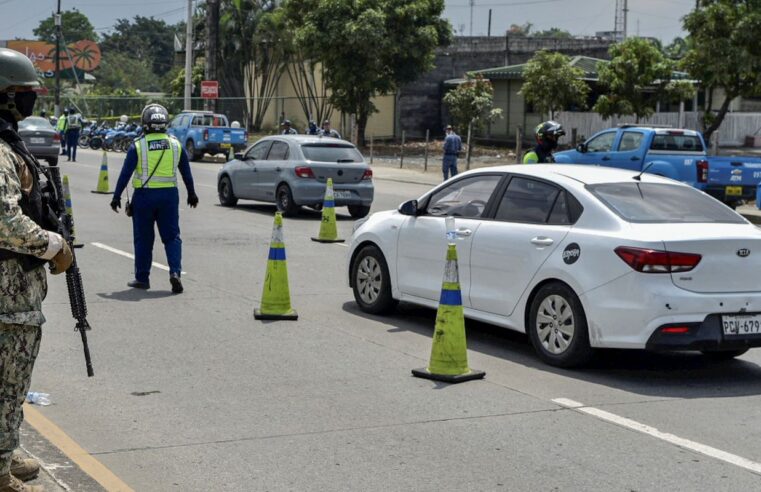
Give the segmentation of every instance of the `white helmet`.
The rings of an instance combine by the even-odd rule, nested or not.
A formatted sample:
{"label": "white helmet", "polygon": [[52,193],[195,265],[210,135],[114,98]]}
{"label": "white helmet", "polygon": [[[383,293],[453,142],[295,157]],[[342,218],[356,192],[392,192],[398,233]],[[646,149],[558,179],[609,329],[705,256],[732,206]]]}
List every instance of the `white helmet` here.
{"label": "white helmet", "polygon": [[240,128],[241,126],[240,122],[236,120],[231,123],[231,128]]}
{"label": "white helmet", "polygon": [[119,119],[120,119],[120,122],[125,123],[127,123],[129,121],[129,117],[126,115],[121,115]]}

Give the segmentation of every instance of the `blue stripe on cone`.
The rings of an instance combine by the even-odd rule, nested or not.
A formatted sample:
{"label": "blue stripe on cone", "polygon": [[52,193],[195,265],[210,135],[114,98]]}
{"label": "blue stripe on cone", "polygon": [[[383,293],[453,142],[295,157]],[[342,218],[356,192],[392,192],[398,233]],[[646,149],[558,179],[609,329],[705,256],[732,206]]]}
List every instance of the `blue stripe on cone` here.
{"label": "blue stripe on cone", "polygon": [[444,305],[457,306],[462,305],[462,299],[460,290],[441,290],[440,304]]}
{"label": "blue stripe on cone", "polygon": [[270,260],[274,260],[285,261],[286,259],[286,252],[284,248],[270,248],[269,252],[269,256],[268,259]]}
{"label": "blue stripe on cone", "polygon": [[332,201],[325,200],[323,205],[325,208],[334,207],[335,207],[335,203],[336,202]]}

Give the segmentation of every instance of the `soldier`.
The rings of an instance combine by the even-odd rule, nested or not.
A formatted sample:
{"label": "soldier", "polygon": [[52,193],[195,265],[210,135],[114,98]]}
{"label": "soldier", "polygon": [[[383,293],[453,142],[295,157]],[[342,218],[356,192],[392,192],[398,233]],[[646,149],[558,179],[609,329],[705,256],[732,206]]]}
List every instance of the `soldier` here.
{"label": "soldier", "polygon": [[32,115],[36,97],[33,88],[39,85],[35,68],[26,56],[13,50],[0,48],[0,492],[42,491],[41,487],[24,485],[20,480],[30,480],[39,473],[39,465],[35,460],[23,459],[13,453],[19,443],[19,427],[23,418],[22,404],[28,391],[34,364],[39,348],[42,325],[45,319],[41,311],[41,304],[47,293],[45,264],[51,262],[51,273],[58,274],[68,269],[73,257],[68,245],[59,234],[50,231],[56,226],[47,222],[39,179],[40,171],[38,162],[29,152],[18,135],[18,121]]}

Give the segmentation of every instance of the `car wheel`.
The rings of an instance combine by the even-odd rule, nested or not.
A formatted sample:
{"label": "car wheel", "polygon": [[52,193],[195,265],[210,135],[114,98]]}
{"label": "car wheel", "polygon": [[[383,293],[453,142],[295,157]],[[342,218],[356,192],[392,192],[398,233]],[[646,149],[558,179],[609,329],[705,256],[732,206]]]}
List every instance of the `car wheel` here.
{"label": "car wheel", "polygon": [[726,350],[707,350],[701,351],[704,356],[712,360],[717,361],[721,361],[730,360],[735,358],[748,352],[749,348],[742,348],[744,349]]}
{"label": "car wheel", "polygon": [[284,216],[288,217],[296,215],[298,213],[299,207],[294,201],[290,187],[286,184],[282,184],[277,188],[276,195],[276,203],[278,211],[282,212]]}
{"label": "car wheel", "polygon": [[357,205],[348,205],[348,210],[352,218],[358,219],[366,217],[370,211],[371,206]]}
{"label": "car wheel", "polygon": [[384,314],[393,310],[398,302],[392,298],[389,271],[383,254],[376,246],[370,245],[362,248],[356,256],[352,264],[351,270],[354,298],[362,311],[372,314]]}
{"label": "car wheel", "polygon": [[575,367],[585,363],[594,355],[589,343],[588,327],[584,311],[578,298],[571,288],[564,284],[557,282],[545,285],[536,294],[531,304],[527,329],[531,342],[539,356],[543,361],[551,365],[561,367]]}
{"label": "car wheel", "polygon": [[189,160],[191,161],[195,161],[199,160],[200,156],[197,152],[195,148],[194,143],[191,139],[186,142],[186,152]]}
{"label": "car wheel", "polygon": [[227,207],[233,207],[237,204],[238,200],[234,195],[231,181],[228,176],[223,176],[220,180],[218,187],[218,191],[219,199],[221,205]]}

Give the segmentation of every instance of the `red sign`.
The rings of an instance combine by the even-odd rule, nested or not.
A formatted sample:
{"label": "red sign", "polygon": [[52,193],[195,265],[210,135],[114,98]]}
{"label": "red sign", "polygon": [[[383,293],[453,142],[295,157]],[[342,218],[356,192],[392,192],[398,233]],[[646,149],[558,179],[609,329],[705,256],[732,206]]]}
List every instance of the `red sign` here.
{"label": "red sign", "polygon": [[207,99],[217,99],[219,96],[219,85],[218,81],[205,81],[207,80],[201,82],[201,97]]}

